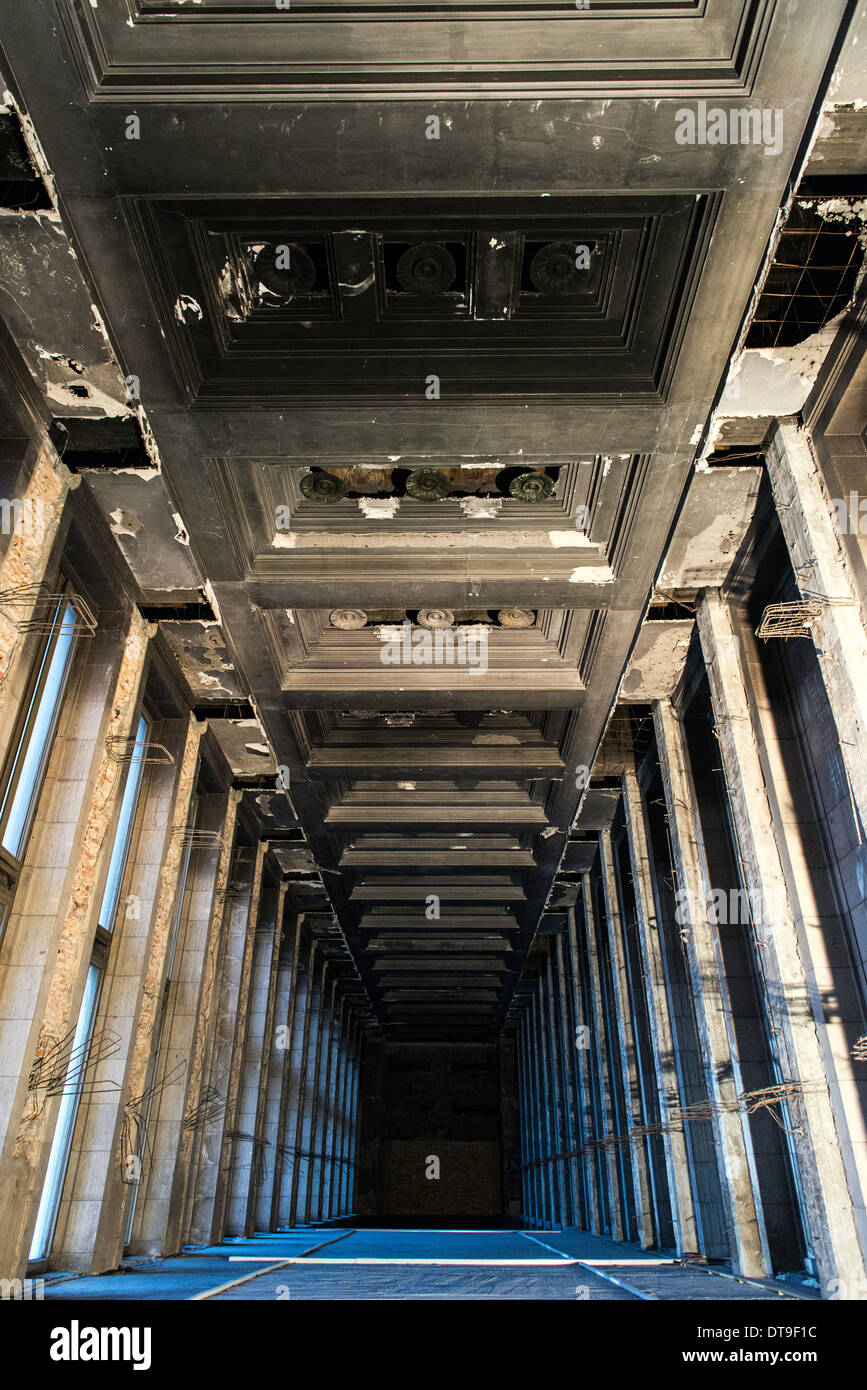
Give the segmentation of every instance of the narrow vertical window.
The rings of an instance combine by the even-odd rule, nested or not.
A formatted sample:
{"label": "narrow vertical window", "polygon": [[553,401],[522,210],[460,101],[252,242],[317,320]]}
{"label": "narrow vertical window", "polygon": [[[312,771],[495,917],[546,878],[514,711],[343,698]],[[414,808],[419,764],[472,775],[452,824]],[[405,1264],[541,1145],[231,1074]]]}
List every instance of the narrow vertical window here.
{"label": "narrow vertical window", "polygon": [[123,879],[137,801],[141,784],[149,734],[149,724],[143,715],[138,724],[129,765],[103,896],[98,918],[99,926],[109,933],[113,931]]}
{"label": "narrow vertical window", "polygon": [[64,594],[58,601],[47,641],[41,655],[24,717],[6,773],[0,807],[0,845],[15,859],[22,858],[44,779],[75,643],[76,611],[70,598]]}
{"label": "narrow vertical window", "polygon": [[90,1048],[94,1022],[103,972],[96,963],[90,963],[84,995],[76,1027],[70,1060],[66,1076],[29,1256],[31,1262],[47,1258],[54,1232]]}
{"label": "narrow vertical window", "polygon": [[72,1051],[66,1075],[30,1252],[31,1262],[48,1259],[54,1235],[84,1082],[110,939],[118,908],[147,748],[150,724],[143,715],[139,720],[128,767],[98,920],[92,956],[74,1036]]}

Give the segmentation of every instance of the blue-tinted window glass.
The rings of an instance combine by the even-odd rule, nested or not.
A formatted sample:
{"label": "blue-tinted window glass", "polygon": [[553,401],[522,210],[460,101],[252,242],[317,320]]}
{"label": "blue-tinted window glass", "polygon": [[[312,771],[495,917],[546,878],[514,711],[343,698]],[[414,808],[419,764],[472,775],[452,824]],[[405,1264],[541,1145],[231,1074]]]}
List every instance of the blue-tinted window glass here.
{"label": "blue-tinted window glass", "polygon": [[74,642],[76,615],[73,604],[65,599],[59,603],[52,631],[44,653],[27,716],[0,810],[0,820],[3,824],[2,847],[17,859],[21,856],[41,789],[70,662]]}
{"label": "blue-tinted window glass", "polygon": [[139,721],[126,780],[98,922],[107,931],[112,932],[122,884],[134,816],[143,773],[149,731],[147,720],[143,716]]}
{"label": "blue-tinted window glass", "polygon": [[45,1259],[50,1252],[80,1098],[102,973],[97,965],[90,964],[83,999],[76,1027],[70,1061],[66,1076],[29,1256],[31,1260]]}

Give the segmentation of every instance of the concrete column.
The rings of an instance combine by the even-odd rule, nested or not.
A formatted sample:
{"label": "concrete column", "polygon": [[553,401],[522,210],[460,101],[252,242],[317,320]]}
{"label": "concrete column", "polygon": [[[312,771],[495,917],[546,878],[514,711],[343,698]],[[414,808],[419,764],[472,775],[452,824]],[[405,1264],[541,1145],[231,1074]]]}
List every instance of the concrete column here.
{"label": "concrete column", "polygon": [[305,1078],[309,1017],[312,995],[315,942],[302,945],[301,928],[303,918],[299,918],[296,936],[297,971],[295,977],[294,1005],[284,1099],[284,1127],[281,1147],[284,1152],[278,1196],[277,1229],[289,1228],[295,1224],[294,1211],[294,1195],[297,1185],[301,1123]]}
{"label": "concrete column", "polygon": [[357,1200],[355,1158],[360,1122],[357,1104],[358,1082],[360,1071],[362,1028],[360,1019],[353,1013],[348,1041],[344,1135],[341,1150],[342,1161],[341,1170],[342,1175],[340,1209],[343,1216],[352,1213],[356,1208]]}
{"label": "concrete column", "polygon": [[658,929],[648,841],[638,780],[633,769],[627,769],[621,778],[638,925],[638,938],[649,1027],[652,1045],[660,1121],[665,1127],[662,1136],[677,1254],[699,1251],[699,1241],[684,1130],[670,1128],[670,1105],[681,1101],[662,950]]}
{"label": "concrete column", "polygon": [[840,746],[862,827],[867,827],[867,680],[867,629],[858,590],[843,543],[833,528],[831,503],[808,433],[792,419],[777,421],[766,454],[766,464],[782,529],[803,598],[815,596],[831,601],[822,605],[822,615],[812,626],[813,639],[840,740]]}
{"label": "concrete column", "polygon": [[[110,741],[131,738],[152,627],[134,612],[117,669],[116,637],[109,669],[117,673],[107,692],[98,671],[94,672],[96,689],[88,682],[82,726],[73,718],[65,725],[74,742],[70,748],[57,743],[52,755],[53,781],[59,771],[67,771],[71,785],[54,785],[46,780],[4,944],[4,966],[0,1000],[3,1047],[0,1074],[5,1078],[2,1099],[5,1140],[0,1155],[0,1194],[7,1216],[0,1228],[0,1275],[23,1278],[61,1099],[29,1088],[33,1062],[73,1033],[79,1015],[97,927],[101,885],[111,851],[111,832],[121,800],[123,780]],[[103,662],[108,654],[103,650],[88,655]],[[70,761],[76,754],[82,759],[74,769]],[[59,808],[63,830],[54,822]]]}
{"label": "concrete column", "polygon": [[326,1161],[323,1168],[323,1185],[321,1199],[321,1220],[330,1220],[336,1213],[335,1206],[337,1193],[338,1171],[338,1137],[339,1133],[342,1078],[345,1042],[345,1000],[341,991],[339,999],[335,997],[335,1012],[332,1030],[328,1084],[326,1090],[328,1108],[324,1142]]}
{"label": "concrete column", "polygon": [[[592,1132],[591,1137],[601,1139],[617,1133],[613,1094],[614,1079],[610,1074],[606,1052],[607,1022],[605,1017],[594,908],[592,899],[591,876],[585,872],[583,898],[590,979],[589,984],[593,1010],[593,1019],[591,1027],[592,1052],[597,1072],[598,1116],[602,1132]],[[602,1163],[607,1179],[608,1198],[610,1207],[604,1227],[618,1240],[627,1240],[628,1228],[622,1205],[618,1167],[619,1160],[616,1148],[607,1144],[602,1150]]]}
{"label": "concrete column", "polygon": [[308,969],[309,980],[302,1038],[295,1145],[296,1153],[293,1167],[291,1208],[293,1225],[304,1224],[304,1204],[310,1160],[312,1123],[315,1100],[313,1090],[324,968],[316,939],[311,944]]}
{"label": "concrete column", "polygon": [[[22,502],[22,509],[0,563],[0,592],[7,593],[44,583],[51,568],[68,492],[80,484],[82,477],[72,475],[58,458],[53,446],[46,442],[39,451]],[[39,647],[40,636],[20,631],[24,623],[36,616],[36,594],[27,600],[17,600],[0,608],[0,763],[5,757],[29,679],[32,659]]]}
{"label": "concrete column", "polygon": [[[174,1253],[186,1242],[194,1239],[193,1211],[197,1176],[204,1136],[211,1126],[204,1118],[212,1084],[220,1099],[213,1104],[222,1106],[225,1098],[225,1084],[211,1083],[211,1066],[217,1030],[223,953],[232,903],[227,893],[235,852],[238,807],[242,793],[234,788],[227,792],[213,888],[205,888],[205,901],[198,904],[197,927],[184,968],[189,1012],[185,1026],[179,1026],[178,1042],[190,1040],[186,1107],[180,1130],[176,1162],[172,1173],[170,1198],[163,1239],[163,1253]],[[207,1233],[196,1228],[199,1242],[207,1240]],[[203,930],[203,916],[208,911],[207,928]]]}
{"label": "concrete column", "polygon": [[153,1099],[147,1136],[148,1161],[143,1165],[129,1247],[130,1255],[157,1255],[167,1253],[166,1240],[173,1187],[177,1172],[182,1171],[181,1144],[191,1080],[190,1074],[208,932],[220,855],[217,839],[226,818],[227,796],[211,794],[200,797],[197,818],[198,829],[211,832],[215,842],[192,850],[189,862],[186,897],[178,932],[158,1066],[160,1089]]}
{"label": "concrete column", "polygon": [[556,1196],[555,1225],[570,1225],[568,1166],[565,1152],[569,1147],[568,1128],[563,1087],[563,1068],[557,1012],[558,1000],[555,981],[553,957],[550,953],[545,965],[544,982],[544,1009],[549,1080],[548,1104],[552,1107],[552,1175]]}
{"label": "concrete column", "polygon": [[616,1033],[615,1055],[620,1059],[622,1092],[624,1096],[626,1128],[629,1136],[630,1169],[640,1245],[646,1249],[654,1245],[654,1228],[652,1186],[646,1140],[641,1136],[635,1136],[634,1129],[645,1122],[634,1039],[630,1031],[631,1008],[623,936],[623,925],[619,906],[611,831],[605,828],[599,834],[602,881],[613,982],[614,1021]]}
{"label": "concrete column", "polygon": [[360,1021],[355,1024],[351,1052],[350,1085],[347,1132],[346,1191],[342,1206],[344,1214],[350,1215],[355,1211],[357,1202],[357,1149],[361,1118],[359,1106],[359,1081],[363,1030]]}
{"label": "concrete column", "polygon": [[322,1100],[321,1090],[329,992],[329,960],[322,960],[318,997],[314,1001],[314,1011],[311,1022],[313,1028],[309,1045],[309,1062],[303,1121],[303,1147],[306,1166],[299,1189],[297,1208],[299,1224],[309,1224],[313,1218],[312,1210],[314,1188],[319,1179],[321,1160],[319,1140]]}
{"label": "concrete column", "polygon": [[[269,1145],[268,1152],[269,1160],[266,1180],[258,1194],[255,1213],[252,1219],[254,1230],[269,1231],[274,1229],[274,1202],[281,1165],[279,1150],[282,1140],[280,1124],[280,1107],[287,1054],[288,1026],[292,980],[292,960],[283,956],[278,963],[272,1024],[265,1037],[265,1049],[268,1060],[267,1069],[267,1081],[262,1132]],[[280,891],[285,893],[285,884]]]}
{"label": "concrete column", "polygon": [[326,1123],[330,1105],[329,1091],[331,1046],[334,1029],[334,1002],[337,980],[333,977],[324,991],[321,1014],[315,1090],[316,1106],[312,1135],[312,1151],[315,1156],[309,1175],[307,1202],[307,1223],[318,1221],[321,1216],[321,1199],[327,1162]]}
{"label": "concrete column", "polygon": [[[290,1152],[295,1120],[294,1110],[289,1109],[290,1094],[293,1087],[293,1054],[294,1040],[300,1027],[301,1012],[298,1008],[299,988],[303,977],[304,949],[302,943],[303,914],[297,914],[292,932],[292,942],[288,994],[288,1006],[279,1036],[275,1041],[276,1056],[275,1062],[280,1072],[280,1090],[276,1126],[277,1131],[275,1157],[273,1189],[269,1229],[278,1230],[288,1219],[285,1207],[281,1208],[281,1194],[291,1186],[294,1157]],[[282,1063],[278,1060],[282,1052]]]}
{"label": "concrete column", "polygon": [[[269,1120],[268,1103],[270,1094],[274,1113],[280,1092],[275,1095],[272,1083],[274,1035],[280,973],[279,963],[287,884],[281,880],[277,893],[273,934],[263,941],[263,958],[261,963],[262,1013],[261,1026],[252,1037],[251,1055],[248,1060],[256,1073],[255,1104],[252,1131],[260,1142],[264,1153],[264,1161],[261,1166],[262,1182],[251,1181],[245,1219],[245,1233],[250,1237],[257,1231],[257,1219],[263,1207],[263,1192],[270,1196],[276,1159],[276,1112]],[[268,1217],[258,1229],[268,1229]]]}
{"label": "concrete column", "polygon": [[185,861],[184,836],[196,779],[200,742],[205,726],[190,717],[180,729],[160,728],[160,740],[177,759],[173,767],[157,763],[145,769],[120,900],[127,910],[118,912],[96,1026],[110,1029],[120,1040],[115,1054],[93,1066],[94,1094],[83,1098],[76,1129],[69,1183],[55,1238],[56,1259],[64,1269],[116,1269],[123,1253],[126,1211],[148,1157],[143,1133],[149,1109],[145,1089],[156,1082],[153,1049],[157,1043],[163,1006],[166,959],[178,907],[176,900],[181,869]]}
{"label": "concrete column", "polygon": [[754,928],[761,947],[768,1002],[784,1073],[783,1079],[803,1083],[803,1095],[788,1104],[794,1127],[793,1142],[801,1173],[822,1288],[838,1280],[840,1298],[863,1298],[867,1282],[864,1240],[864,1195],[853,1172],[847,1173],[839,1138],[839,1126],[829,1091],[821,1040],[826,1026],[821,1002],[809,988],[797,918],[787,886],[775,834],[731,614],[718,592],[705,592],[698,607],[698,625],[710,683],[714,715]]}
{"label": "concrete column", "polygon": [[[258,1101],[267,1052],[265,1030],[271,981],[276,971],[276,952],[279,947],[279,931],[276,913],[277,891],[264,879],[264,871],[258,894],[254,888],[249,926],[252,934],[248,985],[246,991],[249,999],[245,1033],[237,1045],[241,1056],[231,1173],[227,1191],[225,1230],[232,1235],[248,1234],[248,1213],[255,1204],[256,1194],[269,1157],[259,1126]],[[259,844],[263,868],[267,845]]]}
{"label": "concrete column", "polygon": [[580,984],[582,972],[578,938],[579,922],[574,908],[570,908],[567,915],[569,948],[571,967],[571,985],[576,1029],[574,1037],[578,1118],[578,1146],[582,1151],[579,1159],[582,1189],[586,1195],[585,1228],[599,1233],[602,1229],[602,1217],[595,1156],[586,1149],[586,1143],[593,1131],[594,1117],[592,1083],[592,1021],[586,1014]]}
{"label": "concrete column", "polygon": [[251,1142],[239,1137],[244,1132],[242,1120],[243,1082],[249,1022],[252,1004],[253,965],[259,924],[264,865],[267,843],[261,840],[256,845],[250,892],[246,907],[246,917],[239,975],[236,983],[233,975],[229,992],[234,1001],[232,1012],[226,1019],[227,1026],[233,1024],[227,1089],[226,1118],[214,1202],[211,1241],[220,1241],[224,1234],[242,1234],[246,1210],[246,1191],[244,1196],[242,1217],[232,1210],[230,1201],[235,1170],[240,1167],[248,1177],[253,1146]]}
{"label": "concrete column", "polygon": [[523,1041],[522,1049],[525,1099],[525,1126],[527,1137],[526,1169],[528,1195],[527,1220],[531,1229],[539,1228],[543,1221],[541,1149],[539,1138],[539,1121],[535,1080],[536,1052],[532,1015],[532,993],[527,998],[522,1017]]}
{"label": "concrete column", "polygon": [[679,887],[680,917],[685,935],[686,954],[706,1086],[711,1105],[711,1115],[733,1264],[744,1275],[766,1276],[772,1273],[761,1223],[759,1199],[746,1118],[735,1108],[739,1092],[737,1059],[723,970],[713,927],[707,913],[707,891],[695,831],[696,821],[681,728],[669,701],[654,703],[654,721],[667,809],[670,835]]}
{"label": "concrete column", "polygon": [[536,981],[532,1009],[534,1024],[537,1063],[536,1070],[537,1101],[541,1142],[541,1172],[543,1183],[543,1224],[548,1229],[556,1223],[558,1215],[558,1192],[554,1167],[554,1156],[557,1150],[556,1114],[552,1101],[552,1075],[549,1054],[543,978],[540,974]]}
{"label": "concrete column", "polygon": [[337,1005],[332,1037],[331,1057],[328,1086],[326,1092],[328,1099],[328,1122],[326,1128],[324,1145],[327,1157],[324,1173],[321,1219],[327,1220],[337,1215],[336,1204],[338,1178],[338,1134],[339,1136],[342,1078],[345,1046],[346,1010],[345,1000],[342,991]]}
{"label": "concrete column", "polygon": [[355,1209],[356,1194],[353,1171],[349,1165],[354,1155],[354,1146],[358,1131],[358,1117],[353,1107],[359,1068],[361,1024],[353,1008],[350,1016],[347,1037],[345,1095],[343,1109],[343,1121],[341,1143],[341,1151],[339,1209],[341,1215],[347,1215]]}
{"label": "concrete column", "polygon": [[341,1060],[340,1079],[337,1102],[337,1124],[334,1144],[335,1152],[334,1187],[331,1216],[343,1216],[348,1209],[346,1195],[347,1181],[347,1152],[349,1140],[349,1099],[351,1079],[352,1053],[355,1023],[351,1005],[347,1005],[343,1017],[343,1026],[341,1036]]}
{"label": "concrete column", "polygon": [[567,1197],[567,1210],[563,1220],[570,1226],[580,1226],[582,1217],[581,1197],[578,1173],[578,1160],[575,1151],[580,1141],[575,1091],[574,1062],[575,1036],[570,1024],[566,990],[563,936],[558,934],[554,939],[554,952],[551,963],[554,993],[554,1008],[556,1023],[556,1039],[559,1058],[559,1073],[562,1113],[563,1168]]}
{"label": "concrete column", "polygon": [[550,1115],[547,1104],[546,1070],[540,1016],[541,1005],[540,998],[541,987],[538,978],[534,983],[534,989],[530,1004],[530,1020],[532,1044],[531,1053],[531,1071],[537,1141],[538,1211],[538,1225],[546,1230],[551,1222],[553,1203],[553,1190],[551,1181],[550,1158],[552,1151],[550,1128]]}
{"label": "concrete column", "polygon": [[217,990],[213,1003],[213,1028],[208,1065],[208,1086],[222,1101],[221,1108],[209,1118],[198,1135],[198,1151],[188,1239],[195,1244],[220,1242],[223,1235],[222,1193],[227,1163],[224,1152],[228,1145],[228,1132],[234,1128],[234,1097],[231,1091],[233,1060],[236,1051],[237,1017],[249,930],[249,913],[255,864],[244,858],[246,847],[236,847],[233,865],[234,882],[225,893],[226,914],[223,923]]}

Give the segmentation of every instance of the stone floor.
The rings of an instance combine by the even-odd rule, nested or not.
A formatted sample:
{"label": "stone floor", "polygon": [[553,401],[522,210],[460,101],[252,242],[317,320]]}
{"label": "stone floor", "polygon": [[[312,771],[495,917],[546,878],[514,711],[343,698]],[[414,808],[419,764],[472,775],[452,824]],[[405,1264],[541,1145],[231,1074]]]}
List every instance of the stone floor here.
{"label": "stone floor", "polygon": [[799,1300],[816,1296],[809,1288],[772,1281],[740,1280],[722,1271],[685,1267],[666,1256],[575,1231],[554,1232],[337,1229],[312,1227],[187,1251],[174,1259],[130,1262],[121,1270],[107,1275],[61,1278],[45,1287],[45,1300],[273,1301],[278,1300],[465,1300],[642,1301]]}

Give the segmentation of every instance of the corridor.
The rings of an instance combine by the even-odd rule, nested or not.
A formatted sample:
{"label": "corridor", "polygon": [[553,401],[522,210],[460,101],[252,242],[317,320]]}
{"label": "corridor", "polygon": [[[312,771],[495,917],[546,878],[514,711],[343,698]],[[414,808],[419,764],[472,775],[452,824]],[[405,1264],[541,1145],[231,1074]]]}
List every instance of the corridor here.
{"label": "corridor", "polygon": [[0,1296],[76,1322],[57,1346],[79,1357],[78,1300],[109,1320],[116,1303],[150,1305],[157,1374],[168,1361],[172,1317],[255,1359],[268,1341],[238,1332],[303,1302],[555,1302],[631,1308],[602,1340],[642,1358],[641,1307],[657,1305],[654,1338],[692,1304],[838,1314],[867,1295],[867,0],[44,0],[0,0]]}

